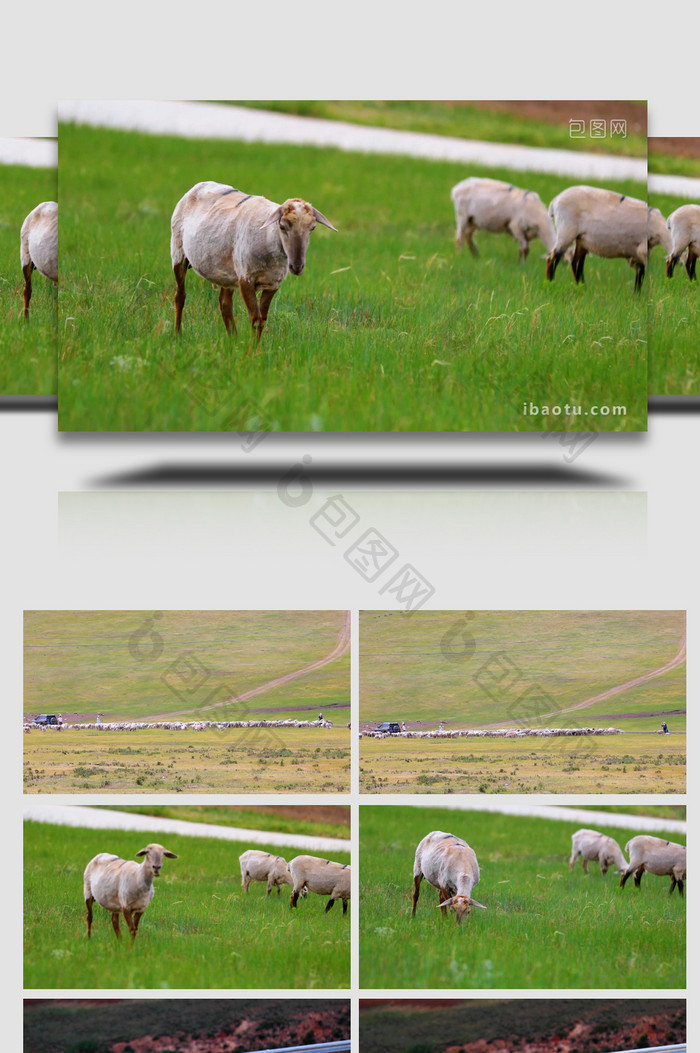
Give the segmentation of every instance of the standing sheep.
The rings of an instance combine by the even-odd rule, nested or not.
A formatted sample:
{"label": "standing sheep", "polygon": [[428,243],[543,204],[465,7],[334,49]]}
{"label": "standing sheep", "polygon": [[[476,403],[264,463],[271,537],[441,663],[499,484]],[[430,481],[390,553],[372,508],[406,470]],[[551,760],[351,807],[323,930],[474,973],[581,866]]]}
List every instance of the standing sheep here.
{"label": "standing sheep", "polygon": [[154,896],[153,879],[160,874],[164,856],[176,860],[177,856],[159,844],[151,843],[135,855],[145,857],[142,864],[107,853],[100,853],[89,862],[84,873],[84,896],[87,908],[87,934],[90,938],[93,914],[92,905],[94,901],[112,914],[112,923],[116,936],[121,937],[119,917],[122,912],[131,935],[135,939],[140,919]]}
{"label": "standing sheep", "polygon": [[629,865],[620,878],[619,886],[623,888],[629,876],[634,873],[634,887],[640,887],[642,875],[645,871],[658,876],[671,876],[670,895],[677,886],[681,898],[684,891],[684,883],[686,879],[686,847],[682,845],[649,835],[638,835],[628,842],[625,850],[631,859]]}
{"label": "standing sheep", "polygon": [[556,228],[556,241],[547,258],[546,274],[547,280],[553,280],[558,263],[573,243],[574,249],[571,265],[576,283],[583,282],[585,257],[590,253],[607,258],[625,258],[635,270],[634,291],[641,291],[648,259],[647,229],[648,225],[648,207],[645,202],[613,191],[581,185],[568,188],[554,198],[548,209]]}
{"label": "standing sheep", "polygon": [[497,233],[508,233],[519,243],[519,259],[523,261],[528,257],[530,241],[538,237],[550,252],[555,242],[554,229],[546,208],[535,191],[522,189],[501,181],[487,178],[470,177],[457,184],[451,192],[457,219],[456,243],[458,250],[465,241],[472,254],[478,257],[478,250],[473,241],[473,232],[479,229]]}
{"label": "standing sheep", "polygon": [[700,205],[690,204],[678,207],[668,218],[667,223],[671,238],[671,245],[667,261],[666,273],[668,277],[672,277],[676,266],[684,251],[688,251],[685,266],[689,280],[696,280],[696,262],[700,254]]}
{"label": "standing sheep", "polygon": [[292,885],[292,881],[288,871],[286,860],[280,856],[274,856],[262,850],[248,850],[239,857],[243,892],[247,893],[252,881],[263,881],[267,883],[267,895],[268,897],[275,886],[279,897],[282,884]]}
{"label": "standing sheep", "polygon": [[342,899],[344,915],[347,911],[347,904],[350,898],[351,888],[351,869],[349,864],[342,864],[317,857],[302,855],[296,857],[289,862],[288,869],[292,879],[293,891],[290,901],[290,908],[296,907],[299,896],[308,891],[330,897],[324,912],[329,912],[337,899]]}
{"label": "standing sheep", "polygon": [[29,317],[29,307],[32,294],[32,273],[36,269],[56,285],[58,280],[58,206],[56,202],[43,202],[35,207],[26,217],[20,230],[20,260],[25,283],[23,293],[24,315],[26,321]]}
{"label": "standing sheep", "polygon": [[317,223],[336,230],[323,214],[301,198],[289,199],[279,206],[263,197],[250,195],[224,184],[208,181],[197,184],[184,195],[174,210],[171,223],[171,258],[176,281],[175,308],[175,331],[180,330],[185,299],[185,276],[189,268],[216,286],[220,287],[219,306],[226,330],[236,332],[232,303],[234,289],[239,288],[248,311],[251,324],[259,340],[263,331],[272,299],[289,272],[300,276],[304,270],[310,235]]}
{"label": "standing sheep", "polygon": [[603,877],[610,865],[616,865],[620,871],[624,871],[628,865],[618,844],[613,838],[596,831],[588,829],[581,829],[572,835],[572,849],[570,861],[570,872],[572,872],[579,854],[582,858],[583,871],[588,875],[588,862],[598,860]]}
{"label": "standing sheep", "polygon": [[421,882],[423,877],[439,891],[439,909],[449,908],[454,911],[457,923],[461,923],[463,915],[469,915],[472,906],[487,909],[484,905],[472,898],[471,892],[481,879],[476,854],[465,841],[452,834],[441,831],[433,831],[424,837],[416,849],[414,865],[414,886],[411,917],[415,917]]}

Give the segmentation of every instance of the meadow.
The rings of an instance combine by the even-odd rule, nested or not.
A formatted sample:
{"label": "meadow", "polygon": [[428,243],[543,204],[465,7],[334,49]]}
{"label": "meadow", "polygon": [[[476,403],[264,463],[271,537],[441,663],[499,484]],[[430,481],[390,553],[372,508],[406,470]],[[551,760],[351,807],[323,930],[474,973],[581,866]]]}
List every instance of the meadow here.
{"label": "meadow", "polygon": [[57,296],[53,284],[37,272],[33,274],[30,318],[26,323],[23,316],[23,298],[24,280],[20,263],[20,231],[23,221],[32,209],[41,202],[57,200],[57,170],[0,164],[0,395],[56,394],[56,338]]}
{"label": "meadow", "polygon": [[[97,831],[27,821],[24,833],[24,988],[138,989],[203,988],[342,988],[350,986],[350,920],[337,905],[326,915],[324,898],[312,894],[292,912],[287,894],[266,896],[265,886],[256,883],[246,896],[241,891],[238,856],[250,845],[164,834],[165,847],[180,857],[168,860],[156,882],[156,895],[143,917],[134,946],[126,935],[116,941],[109,913],[96,905],[91,940],[87,940],[82,881],[84,866],[96,854],[105,850],[132,860],[147,835],[120,831]],[[348,854],[337,852],[338,862],[351,862]],[[280,848],[256,846],[278,854]],[[285,854],[288,859],[297,853],[292,849]]]}
{"label": "meadow", "polygon": [[[178,139],[61,124],[61,266],[59,364],[61,430],[341,431],[584,430],[594,421],[596,430],[644,430],[646,423],[646,304],[632,293],[632,273],[624,261],[589,260],[585,286],[576,286],[564,267],[554,283],[546,283],[539,242],[524,267],[518,264],[516,243],[508,237],[482,236],[480,259],[455,254],[451,186],[473,173],[522,183],[522,173],[399,157],[354,154],[332,149]],[[313,235],[304,276],[287,280],[275,299],[261,345],[255,346],[240,301],[235,305],[239,336],[227,338],[212,288],[190,272],[182,334],[174,338],[174,285],[169,254],[170,218],[176,202],[191,186],[204,179],[216,180],[281,201],[292,195],[306,197],[330,219],[339,233],[320,228]],[[527,183],[547,202],[571,181],[530,172]],[[581,416],[522,413],[528,404],[581,406]],[[644,197],[644,185],[630,181],[613,185],[619,192]],[[586,416],[596,406],[625,406],[626,414]]]}
{"label": "meadow", "polygon": [[[570,836],[582,823],[452,810],[379,805],[360,807],[360,985],[364,988],[502,989],[557,988],[575,989],[680,988],[685,987],[685,901],[668,895],[669,879],[645,876],[638,890],[629,882],[622,890],[613,869],[604,880],[594,866],[585,878],[580,865],[569,874]],[[416,916],[411,919],[412,873],[416,845],[433,829],[449,831],[465,838],[477,854],[482,878],[473,895],[488,909],[474,909],[460,927],[452,917],[439,917],[437,891],[423,881]],[[605,831],[625,846],[632,833],[615,827],[613,815]]]}
{"label": "meadow", "polygon": [[103,720],[155,720],[175,716],[227,720],[254,719],[258,717],[316,719],[319,710],[349,707],[349,652],[323,667],[246,702],[237,701],[236,696],[321,659],[333,651],[344,624],[344,611],[175,611],[156,612],[132,611],[26,611],[24,626],[24,712],[78,713],[102,714]]}
{"label": "meadow", "polygon": [[29,793],[247,793],[348,792],[350,787],[350,731],[344,727],[328,729],[274,728],[208,729],[200,732],[159,730],[112,732],[91,730],[33,731],[24,736],[24,792]]}
{"label": "meadow", "polygon": [[[657,247],[650,255],[648,278],[649,320],[649,395],[700,395],[700,299],[696,282],[689,281],[684,266],[679,264],[671,280],[666,277],[665,253],[662,247]],[[688,203],[690,199],[655,193],[649,195],[649,204],[660,209],[665,218],[677,208]],[[698,177],[698,164],[696,160],[694,176]]]}

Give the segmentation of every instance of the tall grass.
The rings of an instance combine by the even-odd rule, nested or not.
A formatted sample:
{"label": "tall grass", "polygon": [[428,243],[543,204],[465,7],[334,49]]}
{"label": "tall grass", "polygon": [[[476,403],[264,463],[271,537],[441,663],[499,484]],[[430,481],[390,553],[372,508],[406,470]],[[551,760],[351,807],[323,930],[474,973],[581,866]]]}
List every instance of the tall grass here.
{"label": "tall grass", "polygon": [[[633,297],[631,272],[623,261],[589,260],[585,286],[575,286],[568,272],[547,283],[538,243],[525,266],[518,265],[516,243],[504,236],[483,237],[480,260],[455,256],[451,186],[469,174],[485,174],[482,168],[399,157],[379,157],[319,148],[188,140],[91,129],[61,125],[62,279],[59,306],[60,428],[67,430],[341,431],[562,430],[640,430],[646,422],[646,313],[643,298]],[[169,254],[170,217],[177,200],[202,179],[219,180],[281,201],[291,195],[307,197],[328,216],[340,232],[315,231],[304,277],[287,279],[275,300],[262,343],[255,347],[240,301],[237,306],[239,337],[226,338],[212,289],[190,272],[181,339],[173,337],[173,283]],[[567,185],[567,180],[530,173],[526,182],[547,201]],[[582,416],[523,414],[528,404],[582,406]],[[627,407],[625,416],[585,416],[597,405]],[[493,169],[488,174],[522,183],[522,174]],[[621,192],[643,197],[644,187],[620,182]]]}
{"label": "tall grass", "polygon": [[[604,880],[592,865],[587,878],[579,867],[569,875],[570,835],[581,825],[534,818],[393,806],[365,806],[360,808],[360,983],[363,988],[567,988],[576,989],[685,987],[685,902],[676,895],[668,896],[668,880],[645,875],[639,890],[629,881],[623,890],[611,871]],[[481,869],[481,881],[474,894],[487,910],[473,909],[470,917],[459,927],[452,917],[442,918],[437,910],[438,894],[424,880],[415,918],[410,918],[414,849],[425,834],[434,829],[450,831],[465,838],[476,852]],[[631,831],[615,829],[613,816],[606,830],[625,847]]]}
{"label": "tall grass", "polygon": [[[255,885],[245,897],[241,891],[238,855],[249,845],[163,834],[166,847],[180,858],[167,861],[156,883],[156,895],[142,919],[134,945],[127,935],[116,941],[108,912],[95,905],[92,938],[86,938],[82,877],[87,862],[99,852],[108,851],[132,860],[147,837],[120,831],[97,831],[31,822],[25,824],[24,853],[24,987],[29,988],[218,988],[349,988],[350,924],[338,905],[325,915],[323,898],[312,894],[292,912],[287,894],[266,896],[264,885]],[[339,862],[350,862],[349,856],[337,853]],[[275,852],[274,846],[256,846]]]}
{"label": "tall grass", "polygon": [[23,295],[24,282],[20,262],[20,229],[25,218],[34,207],[43,201],[57,199],[57,170],[0,164],[0,394],[17,394],[21,395],[52,394],[56,392],[56,292],[52,283],[37,272],[33,275],[30,317],[26,323],[23,317]]}

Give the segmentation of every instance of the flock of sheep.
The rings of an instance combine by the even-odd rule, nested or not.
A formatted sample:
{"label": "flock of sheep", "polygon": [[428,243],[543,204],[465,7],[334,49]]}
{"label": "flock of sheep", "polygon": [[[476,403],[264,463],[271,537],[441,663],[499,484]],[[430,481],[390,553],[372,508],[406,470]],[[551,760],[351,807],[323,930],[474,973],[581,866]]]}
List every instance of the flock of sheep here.
{"label": "flock of sheep", "polygon": [[[87,937],[91,935],[94,902],[109,911],[116,936],[120,937],[120,915],[124,917],[131,936],[135,939],[141,917],[155,895],[154,878],[160,875],[164,858],[177,859],[176,855],[155,842],[136,853],[137,857],[145,857],[140,864],[109,853],[99,853],[87,865],[84,872],[84,898],[87,910]],[[267,882],[267,896],[275,886],[280,894],[282,884],[292,885],[291,908],[296,907],[299,897],[306,897],[309,892],[330,897],[324,911],[329,912],[338,898],[342,901],[344,915],[350,898],[351,870],[349,865],[307,855],[298,855],[288,863],[281,857],[259,850],[248,850],[239,857],[243,892],[247,893],[252,881]]]}
{"label": "flock of sheep", "polygon": [[[451,909],[458,923],[475,907],[486,909],[484,905],[473,898],[472,893],[481,878],[476,853],[463,839],[443,831],[432,831],[423,838],[416,849],[413,874],[414,880],[412,916],[415,916],[421,883],[424,878],[439,891],[439,909]],[[582,829],[572,835],[571,872],[578,857],[582,856],[584,873],[589,861],[598,860],[603,876],[610,865],[617,865],[621,874],[619,886],[623,887],[633,873],[635,886],[639,887],[644,873],[671,877],[670,894],[676,887],[682,897],[686,878],[686,847],[657,837],[646,835],[635,836],[627,844],[625,850],[629,856],[629,864],[616,841],[610,837],[594,830]]]}

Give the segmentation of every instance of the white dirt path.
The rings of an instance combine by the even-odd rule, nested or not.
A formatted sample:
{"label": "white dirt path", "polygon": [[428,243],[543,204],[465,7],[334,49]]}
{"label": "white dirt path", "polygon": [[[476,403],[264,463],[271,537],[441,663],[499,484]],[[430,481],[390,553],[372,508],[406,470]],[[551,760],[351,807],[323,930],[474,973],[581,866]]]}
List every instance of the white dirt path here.
{"label": "white dirt path", "polygon": [[57,140],[47,139],[0,138],[0,164],[20,165],[30,167],[57,168]]}
{"label": "white dirt path", "polygon": [[250,846],[258,844],[293,847],[302,850],[330,855],[336,852],[351,852],[351,840],[319,837],[264,831],[170,819],[117,810],[68,805],[27,805],[24,809],[24,819],[33,821],[101,830],[130,830],[147,834],[157,832],[194,837],[206,837],[246,843]]}
{"label": "white dirt path", "polygon": [[634,179],[646,183],[647,171],[645,159],[564,150],[529,147],[394,130],[211,103],[159,101],[141,101],[65,100],[58,105],[59,122],[72,121],[93,126],[183,137],[313,145],[367,153],[403,155],[528,171],[545,172],[585,179]]}

